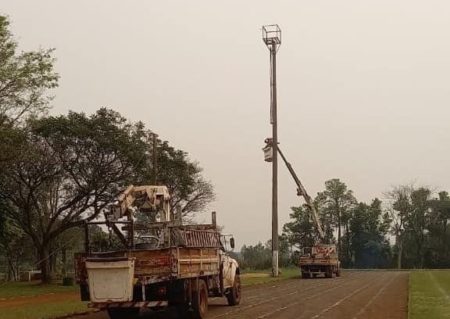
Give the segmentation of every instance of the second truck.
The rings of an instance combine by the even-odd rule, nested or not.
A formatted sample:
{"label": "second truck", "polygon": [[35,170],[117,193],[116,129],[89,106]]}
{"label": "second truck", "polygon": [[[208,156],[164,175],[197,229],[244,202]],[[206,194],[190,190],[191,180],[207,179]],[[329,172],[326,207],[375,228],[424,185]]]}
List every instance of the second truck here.
{"label": "second truck", "polygon": [[[290,163],[289,163],[278,145],[277,149],[287,168],[295,182],[297,187],[297,195],[303,197],[308,208],[312,216],[311,216],[317,230],[319,239],[312,247],[305,247],[300,252],[299,265],[301,272],[302,278],[315,278],[320,275],[331,279],[334,273],[338,278],[341,274],[340,265],[337,249],[335,244],[325,243],[325,233],[317,211],[312,199],[301,182]],[[266,139],[266,145],[263,149],[265,153],[265,157],[266,161],[271,161],[273,148],[272,147],[272,139]]]}

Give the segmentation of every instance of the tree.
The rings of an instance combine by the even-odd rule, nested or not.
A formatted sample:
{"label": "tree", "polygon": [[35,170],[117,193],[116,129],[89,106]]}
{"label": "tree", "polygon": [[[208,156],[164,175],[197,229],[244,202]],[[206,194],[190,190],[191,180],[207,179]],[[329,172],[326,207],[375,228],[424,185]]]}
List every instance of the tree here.
{"label": "tree", "polygon": [[430,206],[429,218],[427,227],[429,231],[427,238],[428,239],[426,255],[426,263],[424,266],[428,268],[447,268],[450,264],[450,249],[448,244],[450,241],[450,226],[448,222],[450,219],[450,198],[448,192],[444,191],[440,191],[437,198],[433,199],[429,202]]}
{"label": "tree", "polygon": [[426,188],[422,187],[411,192],[411,202],[413,209],[407,220],[408,232],[409,236],[413,239],[414,243],[414,247],[416,251],[416,257],[413,261],[414,266],[418,268],[423,268],[424,262],[426,232],[428,232],[427,225],[427,221],[429,212],[431,196],[431,191]]}
{"label": "tree", "polygon": [[271,253],[271,249],[259,242],[256,246],[248,246],[244,245],[241,249],[241,253],[242,265],[240,265],[244,268],[255,269],[266,269],[271,267],[272,260]]}
{"label": "tree", "polygon": [[397,268],[408,267],[422,268],[424,266],[427,240],[428,240],[429,222],[433,210],[432,207],[433,202],[431,197],[432,193],[428,188],[422,187],[416,188],[412,185],[400,185],[392,189],[388,194],[391,200],[391,213],[393,222],[392,231],[396,238]]}
{"label": "tree", "polygon": [[311,219],[311,215],[306,206],[301,206],[299,207],[292,207],[291,210],[290,217],[291,221],[287,223],[283,226],[283,232],[287,237],[290,244],[298,249],[300,249],[313,246],[318,239],[319,238],[317,229]]}
{"label": "tree", "polygon": [[359,268],[374,268],[387,267],[390,261],[390,246],[386,236],[389,229],[390,220],[388,214],[384,213],[381,206],[382,202],[378,199],[374,199],[370,205],[364,203],[360,203],[351,211],[350,226],[350,248],[353,259],[352,266]]}
{"label": "tree", "polygon": [[392,226],[391,233],[395,236],[396,244],[397,264],[397,268],[400,269],[402,268],[402,262],[405,232],[405,226],[406,220],[412,210],[412,206],[409,200],[411,194],[413,189],[412,185],[404,185],[395,187],[387,193],[388,198],[390,198],[391,202],[391,208],[390,213],[392,221]]}
{"label": "tree", "polygon": [[27,266],[33,264],[32,259],[33,256],[32,249],[27,237],[20,228],[14,226],[10,219],[6,216],[5,211],[7,208],[4,202],[0,200],[0,256],[4,257],[6,269],[5,270],[7,280],[15,281],[20,279],[20,270],[21,266]]}
{"label": "tree", "polygon": [[10,209],[7,212],[8,217],[31,238],[38,252],[43,280],[47,282],[50,280],[50,249],[54,240],[68,229],[82,225],[85,221],[95,219],[106,206],[110,203],[123,187],[129,183],[145,151],[145,144],[141,140],[141,131],[139,127],[127,123],[119,114],[108,110],[102,109],[90,117],[72,112],[67,116],[51,117],[33,121],[28,131],[23,133],[27,136],[23,144],[18,146],[21,152],[15,160],[4,163],[0,175],[2,182],[0,186],[0,196],[7,202]]}
{"label": "tree", "polygon": [[[332,179],[325,182],[325,191],[319,193],[316,200],[319,203],[319,207],[325,222],[325,231],[330,235],[332,227],[336,228],[338,235],[338,251],[344,258],[349,259],[349,251],[343,251],[342,246],[341,233],[344,226],[344,231],[348,236],[349,230],[349,216],[351,209],[356,205],[356,200],[351,190],[347,189],[346,184],[337,179]],[[346,247],[349,247],[348,241],[347,243]],[[347,240],[350,237],[346,236]]]}
{"label": "tree", "polygon": [[0,15],[0,127],[13,125],[18,123],[27,117],[42,113],[48,108],[48,103],[51,98],[45,94],[47,89],[56,88],[58,81],[58,76],[53,69],[54,60],[52,57],[53,50],[50,49],[17,53],[17,44],[9,30],[9,21],[7,17]]}
{"label": "tree", "polygon": [[[49,259],[52,254],[50,250],[55,247],[54,241],[66,231],[98,217],[101,213],[127,185],[140,183],[149,184],[153,178],[149,173],[150,149],[149,140],[150,132],[140,123],[130,123],[118,113],[107,109],[101,109],[89,117],[82,113],[71,112],[66,116],[47,117],[32,121],[22,132],[21,144],[16,145],[18,153],[14,160],[3,162],[0,168],[0,198],[7,202],[10,208],[7,212],[8,217],[31,238],[38,253],[43,280],[50,281],[51,265]],[[197,182],[202,181],[198,165],[188,162],[184,152],[173,149],[173,153],[184,155],[175,159],[167,157],[165,161],[160,161],[159,172],[165,172],[164,167],[195,167],[187,171],[177,170],[165,180],[176,189],[183,189],[179,198],[186,201],[185,209],[189,206],[190,211],[195,208],[204,207],[207,203],[205,197],[194,195],[199,193]],[[213,195],[212,187],[208,190]],[[165,142],[166,148],[171,147]]]}
{"label": "tree", "polygon": [[171,195],[171,207],[180,207],[184,217],[188,217],[200,212],[204,211],[208,204],[215,199],[213,187],[210,182],[206,181],[202,176],[202,170],[197,163],[189,160],[187,153],[181,150],[177,150],[169,145],[167,141],[158,143],[157,153],[158,155],[157,180],[158,184],[166,185]]}

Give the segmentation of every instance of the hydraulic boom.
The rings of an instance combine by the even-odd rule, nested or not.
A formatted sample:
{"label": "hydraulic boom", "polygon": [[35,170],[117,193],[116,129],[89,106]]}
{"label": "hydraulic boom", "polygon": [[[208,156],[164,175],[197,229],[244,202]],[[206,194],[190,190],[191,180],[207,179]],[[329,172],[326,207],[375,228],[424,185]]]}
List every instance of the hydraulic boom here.
{"label": "hydraulic boom", "polygon": [[318,215],[318,213],[311,198],[307,192],[305,188],[299,179],[291,165],[287,160],[278,145],[277,150],[280,155],[289,171],[297,186],[297,195],[302,196],[305,200],[306,204],[310,209],[320,237],[320,241],[324,242],[325,236],[324,231]]}

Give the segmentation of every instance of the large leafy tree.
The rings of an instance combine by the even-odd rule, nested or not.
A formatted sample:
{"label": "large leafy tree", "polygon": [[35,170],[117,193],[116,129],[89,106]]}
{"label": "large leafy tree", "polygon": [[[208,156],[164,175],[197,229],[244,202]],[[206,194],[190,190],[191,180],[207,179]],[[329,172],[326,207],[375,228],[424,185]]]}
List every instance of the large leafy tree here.
{"label": "large leafy tree", "polygon": [[116,112],[103,109],[89,117],[83,114],[71,112],[68,116],[51,117],[33,121],[28,130],[23,132],[25,136],[22,143],[18,147],[19,151],[15,160],[3,163],[0,173],[1,180],[0,195],[8,204],[7,216],[31,238],[38,254],[43,280],[50,281],[50,265],[49,260],[53,241],[68,229],[82,225],[84,221],[96,218],[126,184],[130,182],[145,153],[145,143],[141,142],[142,131],[139,126],[129,124]]}
{"label": "large leafy tree", "polygon": [[[17,146],[19,152],[14,161],[7,161],[2,164],[0,175],[2,182],[0,186],[0,197],[7,202],[10,208],[7,212],[9,218],[31,238],[37,251],[44,281],[50,281],[50,265],[49,261],[54,240],[70,229],[82,225],[85,221],[97,218],[101,213],[127,185],[143,183],[150,184],[153,179],[149,174],[148,164],[151,158],[149,140],[151,132],[147,131],[141,123],[130,123],[118,113],[107,109],[101,109],[89,117],[82,113],[71,112],[66,116],[49,117],[31,121],[29,126],[22,133],[22,143]],[[193,164],[196,170],[178,170],[177,180],[168,176],[166,180],[179,189],[186,189],[181,198],[195,208],[201,208],[208,203],[203,197],[195,202],[196,182],[201,180],[198,167]],[[186,156],[176,161],[170,158],[159,162],[161,167],[182,165],[179,163],[187,160]],[[164,172],[164,168],[158,168],[159,172]]]}
{"label": "large leafy tree", "polygon": [[54,71],[54,61],[51,48],[46,50],[42,49],[35,51],[17,52],[18,44],[14,39],[9,29],[9,21],[7,17],[0,15],[0,126],[17,124],[29,116],[40,114],[48,108],[48,103],[51,97],[46,94],[47,90],[57,86],[58,76]]}
{"label": "large leafy tree", "polygon": [[316,227],[312,221],[312,219],[309,210],[306,206],[302,206],[298,207],[292,207],[291,210],[290,217],[291,221],[283,225],[283,232],[287,237],[291,245],[298,249],[301,249],[307,247],[311,247],[318,239],[318,233]]}
{"label": "large leafy tree", "polygon": [[[336,229],[338,237],[337,239],[338,245],[338,249],[341,255],[345,254],[348,255],[348,250],[343,252],[342,245],[342,230],[344,229],[345,234],[349,234],[349,219],[352,208],[356,205],[356,200],[352,191],[348,189],[346,184],[338,179],[332,179],[325,182],[325,190],[317,195],[316,202],[320,203],[319,206],[324,221],[325,230],[328,234],[332,233],[332,228]],[[349,247],[348,242],[346,247]]]}
{"label": "large leafy tree", "polygon": [[389,266],[390,258],[390,246],[386,236],[389,230],[390,220],[389,215],[383,212],[382,207],[382,202],[378,199],[374,199],[370,205],[363,203],[359,203],[352,211],[350,222],[350,249],[352,257],[351,261],[349,265],[359,268],[377,268]]}
{"label": "large leafy tree", "polygon": [[0,15],[0,162],[11,159],[14,159],[17,155],[17,147],[21,142],[23,136],[16,127],[23,124],[26,119],[38,116],[42,114],[48,109],[51,98],[47,93],[48,89],[55,88],[58,83],[58,76],[53,67],[54,62],[51,49],[45,50],[41,49],[36,51],[18,52],[18,45],[9,29],[9,18]]}
{"label": "large leafy tree", "polygon": [[431,268],[444,268],[450,266],[450,248],[448,243],[450,242],[450,227],[449,223],[450,217],[450,198],[448,192],[444,191],[440,191],[438,198],[433,199],[429,202],[430,208],[428,223],[428,228],[429,232],[427,238],[428,239],[427,248],[425,259],[426,263],[425,266]]}
{"label": "large leafy tree", "polygon": [[446,219],[446,199],[445,192],[440,194],[440,199],[433,199],[431,190],[425,187],[421,187],[417,188],[412,185],[400,185],[392,189],[389,193],[391,200],[391,213],[393,221],[392,230],[396,237],[397,268],[407,267],[422,268],[426,262],[425,258],[428,253],[434,249],[430,247],[430,239],[436,236],[443,228],[435,228],[436,224],[446,225],[446,221],[440,219]]}
{"label": "large leafy tree", "polygon": [[391,233],[395,236],[395,240],[396,242],[395,246],[397,259],[397,268],[401,270],[403,263],[403,255],[404,243],[406,235],[406,224],[408,217],[411,213],[413,209],[412,205],[410,201],[410,197],[413,190],[413,186],[409,185],[401,185],[392,188],[387,194],[387,195],[391,202],[390,212],[392,223]]}

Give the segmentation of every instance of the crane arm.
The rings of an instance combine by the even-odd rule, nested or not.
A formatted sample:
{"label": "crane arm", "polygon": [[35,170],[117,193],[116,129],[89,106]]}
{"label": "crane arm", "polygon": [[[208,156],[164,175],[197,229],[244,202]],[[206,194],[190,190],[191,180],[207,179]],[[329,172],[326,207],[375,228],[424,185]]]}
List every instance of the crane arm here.
{"label": "crane arm", "polygon": [[320,238],[323,241],[325,237],[325,234],[317,211],[311,197],[310,197],[305,188],[299,179],[294,170],[292,166],[287,160],[278,145],[277,150],[280,155],[289,171],[297,186],[297,195],[302,196],[305,200],[306,204],[310,209],[312,213],[313,218],[318,230]]}
{"label": "crane arm", "polygon": [[124,216],[132,216],[134,208],[149,212],[151,211],[160,213],[160,217],[162,221],[169,221],[171,217],[170,214],[170,207],[169,202],[170,196],[167,187],[163,186],[153,186],[149,185],[139,186],[130,185],[126,190],[119,195],[116,202],[110,206],[110,215],[116,220]]}

